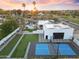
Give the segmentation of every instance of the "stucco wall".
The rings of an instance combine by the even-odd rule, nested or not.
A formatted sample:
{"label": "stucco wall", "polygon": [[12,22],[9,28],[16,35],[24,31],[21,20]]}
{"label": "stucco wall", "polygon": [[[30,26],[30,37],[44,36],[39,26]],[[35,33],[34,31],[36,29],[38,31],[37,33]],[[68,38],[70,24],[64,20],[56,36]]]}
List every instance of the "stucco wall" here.
{"label": "stucco wall", "polygon": [[53,39],[53,33],[64,33],[64,38],[62,39],[72,39],[74,30],[73,28],[68,29],[64,29],[62,28],[60,29],[44,29],[44,40],[46,37],[46,35],[48,35],[48,39],[52,39],[51,38]]}

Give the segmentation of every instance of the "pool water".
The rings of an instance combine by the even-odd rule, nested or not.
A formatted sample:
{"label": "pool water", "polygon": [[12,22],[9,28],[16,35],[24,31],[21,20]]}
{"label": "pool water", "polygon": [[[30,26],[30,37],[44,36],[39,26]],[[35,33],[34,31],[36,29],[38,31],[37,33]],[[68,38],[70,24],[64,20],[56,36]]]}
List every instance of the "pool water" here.
{"label": "pool water", "polygon": [[[51,53],[53,51],[53,47],[51,50],[51,52],[49,47],[51,45],[47,44],[36,44],[35,51],[35,55],[51,55]],[[73,50],[70,46],[69,44],[59,44],[57,45],[56,46],[56,47],[58,51],[58,55],[76,55],[75,51],[73,51]],[[52,53],[53,55],[55,54],[53,53]],[[55,47],[55,46],[54,45],[54,47]]]}

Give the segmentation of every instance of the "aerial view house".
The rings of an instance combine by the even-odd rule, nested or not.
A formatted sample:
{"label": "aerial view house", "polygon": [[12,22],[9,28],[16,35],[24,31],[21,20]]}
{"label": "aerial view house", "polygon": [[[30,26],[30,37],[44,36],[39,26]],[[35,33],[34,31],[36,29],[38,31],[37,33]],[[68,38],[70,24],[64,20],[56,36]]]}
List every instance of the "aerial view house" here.
{"label": "aerial view house", "polygon": [[0,0],[0,59],[79,59],[79,0]]}
{"label": "aerial view house", "polygon": [[[30,57],[33,58],[33,57],[36,58],[41,58],[39,57],[43,58],[47,58],[50,59],[48,58],[53,59],[54,57],[58,58],[65,57],[69,57],[67,58],[72,57],[70,58],[78,56],[79,52],[78,54],[78,49],[79,49],[77,45],[78,43],[76,45],[76,40],[73,41],[74,37],[74,31],[75,29],[70,26],[66,25],[62,23],[47,23],[49,22],[45,23],[39,22],[43,24],[42,26],[43,26],[41,30],[38,31],[41,31],[37,34],[39,34],[39,42],[32,42],[30,46],[30,50],[29,48],[28,52],[29,50],[28,54],[29,58],[28,56],[29,59]],[[34,53],[31,53],[32,52]]]}
{"label": "aerial view house", "polygon": [[73,37],[74,29],[67,25],[62,24],[58,23],[60,24],[45,24],[43,28],[44,34],[44,39],[52,40],[55,39],[72,39]]}

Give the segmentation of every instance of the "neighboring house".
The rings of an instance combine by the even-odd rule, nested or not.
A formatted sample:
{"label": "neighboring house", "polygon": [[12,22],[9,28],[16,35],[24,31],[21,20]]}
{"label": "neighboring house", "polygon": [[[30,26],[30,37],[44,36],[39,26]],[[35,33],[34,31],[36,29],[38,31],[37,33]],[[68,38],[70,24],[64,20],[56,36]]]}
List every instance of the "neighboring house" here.
{"label": "neighboring house", "polygon": [[0,26],[5,20],[5,15],[0,15]]}
{"label": "neighboring house", "polygon": [[25,25],[26,28],[31,29],[35,29],[35,25]]}
{"label": "neighboring house", "polygon": [[40,12],[39,14],[38,12],[38,16],[44,16],[45,14]]}
{"label": "neighboring house", "polygon": [[44,39],[52,40],[55,39],[72,39],[73,37],[73,35],[74,29],[70,27],[67,25],[65,25],[60,23],[58,24],[45,24],[43,27],[43,29],[44,33],[43,31],[44,37]]}

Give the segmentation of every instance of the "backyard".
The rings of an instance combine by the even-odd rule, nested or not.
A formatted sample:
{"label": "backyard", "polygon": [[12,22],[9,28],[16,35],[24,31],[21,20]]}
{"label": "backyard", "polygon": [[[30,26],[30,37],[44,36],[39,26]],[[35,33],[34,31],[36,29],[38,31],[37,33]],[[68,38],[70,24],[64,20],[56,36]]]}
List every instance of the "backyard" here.
{"label": "backyard", "polygon": [[10,40],[10,42],[0,53],[0,57],[2,57],[6,56],[10,53],[12,49],[15,45],[19,39],[21,35],[16,35],[14,39],[13,38],[11,42]]}
{"label": "backyard", "polygon": [[12,56],[14,58],[19,57],[23,58],[28,44],[29,42],[33,42],[38,41],[38,35],[34,35],[30,34],[32,35],[24,35],[24,36],[21,41],[19,45],[17,47]]}

